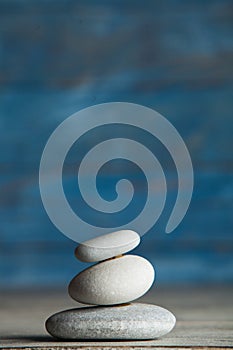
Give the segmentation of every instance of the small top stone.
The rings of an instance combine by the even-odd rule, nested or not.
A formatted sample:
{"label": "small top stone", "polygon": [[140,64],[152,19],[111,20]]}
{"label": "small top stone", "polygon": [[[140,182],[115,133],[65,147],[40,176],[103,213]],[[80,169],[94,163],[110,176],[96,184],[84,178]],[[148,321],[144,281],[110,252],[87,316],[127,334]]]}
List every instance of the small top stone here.
{"label": "small top stone", "polygon": [[125,253],[130,251],[136,247],[140,242],[140,237],[135,231],[129,230],[122,230],[103,235],[97,237],[82,243],[76,248],[75,252],[75,256],[80,260],[86,262],[96,262],[105,260]]}

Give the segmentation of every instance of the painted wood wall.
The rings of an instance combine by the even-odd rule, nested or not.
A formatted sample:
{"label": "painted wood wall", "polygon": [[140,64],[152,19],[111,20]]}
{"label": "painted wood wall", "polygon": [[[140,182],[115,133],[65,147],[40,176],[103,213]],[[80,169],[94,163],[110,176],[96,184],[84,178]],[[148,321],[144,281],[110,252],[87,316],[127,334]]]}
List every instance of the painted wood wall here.
{"label": "painted wood wall", "polygon": [[[49,220],[43,208],[39,194],[38,179],[39,162],[43,148],[49,136],[59,123],[76,111],[94,104],[112,101],[126,101],[142,104],[155,109],[168,118],[179,131],[188,146],[194,166],[195,186],[191,206],[181,225],[170,236],[164,233],[166,214],[149,233],[144,236],[140,247],[135,252],[151,259],[157,270],[157,283],[222,283],[233,282],[233,180],[232,143],[233,121],[232,81],[233,43],[233,3],[227,0],[185,1],[172,0],[158,1],[127,1],[0,0],[0,170],[0,283],[1,287],[52,286],[66,284],[85,265],[76,261],[73,256],[75,244],[56,230]],[[168,209],[176,192],[176,172],[168,166],[167,174],[170,178]]]}

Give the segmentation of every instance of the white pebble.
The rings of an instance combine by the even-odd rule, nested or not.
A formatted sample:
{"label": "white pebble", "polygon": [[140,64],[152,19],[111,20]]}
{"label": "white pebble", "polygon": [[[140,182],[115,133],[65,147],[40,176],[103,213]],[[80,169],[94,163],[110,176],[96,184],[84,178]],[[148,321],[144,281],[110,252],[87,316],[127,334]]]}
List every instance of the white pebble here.
{"label": "white pebble", "polygon": [[46,327],[49,333],[55,337],[63,339],[69,339],[76,340],[85,339],[122,340],[142,340],[158,338],[168,333],[174,328],[176,321],[175,317],[172,313],[165,309],[155,305],[136,303],[117,306],[106,306],[88,307],[66,310],[58,313],[50,317],[46,323]]}
{"label": "white pebble", "polygon": [[93,239],[86,241],[82,243],[76,248],[75,252],[75,256],[80,260],[86,262],[93,262],[102,261],[113,257],[119,255],[123,254],[130,251],[136,247],[140,242],[140,236],[135,232],[131,230],[120,230],[122,231],[113,232],[105,235],[99,236]]}
{"label": "white pebble", "polygon": [[132,255],[126,255],[121,257],[105,261],[97,264],[81,272],[70,282],[69,291],[70,296],[77,301],[85,304],[102,305],[110,305],[126,303],[138,298],[145,294],[151,286],[154,280],[154,269],[150,262],[140,256]]}

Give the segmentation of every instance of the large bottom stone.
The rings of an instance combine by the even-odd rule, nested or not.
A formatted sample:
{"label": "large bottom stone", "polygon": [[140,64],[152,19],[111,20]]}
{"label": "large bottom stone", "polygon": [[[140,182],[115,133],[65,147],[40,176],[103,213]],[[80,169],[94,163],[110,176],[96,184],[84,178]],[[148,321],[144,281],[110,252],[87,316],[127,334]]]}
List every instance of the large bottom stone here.
{"label": "large bottom stone", "polygon": [[46,329],[51,335],[57,338],[74,340],[79,339],[103,339],[107,340],[112,339],[131,339],[138,340],[158,338],[170,332],[175,325],[176,321],[175,316],[169,311],[156,305],[137,303],[112,306],[103,306],[87,307],[62,311],[51,316],[46,322]]}

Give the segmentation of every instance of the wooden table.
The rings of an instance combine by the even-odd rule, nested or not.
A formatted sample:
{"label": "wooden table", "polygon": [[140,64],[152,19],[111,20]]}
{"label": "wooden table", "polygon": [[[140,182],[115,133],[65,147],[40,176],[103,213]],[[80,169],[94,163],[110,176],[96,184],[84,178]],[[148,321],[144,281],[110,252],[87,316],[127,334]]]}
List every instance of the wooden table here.
{"label": "wooden table", "polygon": [[229,348],[233,347],[233,287],[225,287],[215,286],[202,288],[192,287],[168,287],[154,288],[144,297],[139,300],[152,303],[166,307],[176,315],[177,319],[177,324],[174,330],[166,336],[160,339],[148,341],[110,341],[106,342],[100,341],[92,342],[67,342],[55,340],[47,334],[44,328],[44,322],[47,317],[53,313],[63,309],[77,306],[77,303],[70,300],[65,291],[49,291],[41,290],[33,291],[16,291],[12,292],[6,291],[1,293],[0,335],[0,348],[25,349],[70,349],[93,349],[97,350],[102,349],[162,349],[166,348],[171,349],[184,349]]}

